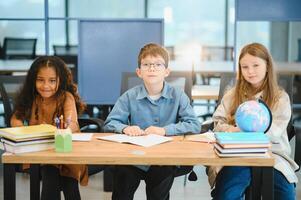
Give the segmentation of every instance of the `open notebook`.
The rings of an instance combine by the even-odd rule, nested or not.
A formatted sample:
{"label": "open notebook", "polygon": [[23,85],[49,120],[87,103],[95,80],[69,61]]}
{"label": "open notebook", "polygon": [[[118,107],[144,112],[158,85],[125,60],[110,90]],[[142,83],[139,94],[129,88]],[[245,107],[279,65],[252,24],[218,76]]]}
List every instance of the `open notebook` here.
{"label": "open notebook", "polygon": [[137,145],[145,147],[148,147],[166,142],[171,141],[172,139],[171,137],[167,137],[153,134],[151,134],[143,136],[130,136],[123,134],[113,134],[113,135],[97,137],[97,139],[112,141],[122,143],[128,143]]}
{"label": "open notebook", "polygon": [[200,134],[187,135],[185,136],[185,140],[189,141],[198,142],[211,143],[215,143],[216,141],[214,133],[215,132],[210,131]]}

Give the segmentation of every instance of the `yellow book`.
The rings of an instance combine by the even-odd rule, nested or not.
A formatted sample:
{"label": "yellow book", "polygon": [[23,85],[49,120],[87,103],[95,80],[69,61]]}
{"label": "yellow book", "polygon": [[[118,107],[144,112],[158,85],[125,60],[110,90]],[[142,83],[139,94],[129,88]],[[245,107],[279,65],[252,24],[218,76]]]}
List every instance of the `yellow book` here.
{"label": "yellow book", "polygon": [[49,137],[54,137],[55,132],[56,128],[55,126],[47,124],[40,124],[42,125],[24,126],[20,127],[4,128],[0,129],[0,136],[7,138],[14,141],[20,141],[34,139]]}

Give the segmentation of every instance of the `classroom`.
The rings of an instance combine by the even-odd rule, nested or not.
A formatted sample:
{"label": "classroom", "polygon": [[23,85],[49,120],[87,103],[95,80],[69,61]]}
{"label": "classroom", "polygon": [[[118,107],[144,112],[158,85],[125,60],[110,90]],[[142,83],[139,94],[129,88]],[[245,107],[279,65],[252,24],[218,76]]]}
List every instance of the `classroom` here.
{"label": "classroom", "polygon": [[[13,0],[15,1],[0,1],[0,200],[17,199],[43,199],[57,184],[43,182],[47,165],[56,169],[61,183],[58,183],[59,199],[132,199],[136,200],[157,199],[185,200],[228,199],[222,187],[224,183],[220,172],[226,173],[226,169],[248,170],[250,183],[243,190],[242,199],[279,199],[277,183],[289,185],[292,199],[301,199],[300,172],[298,168],[301,162],[301,0],[186,0],[125,0]],[[269,145],[261,148],[265,155],[233,156],[218,154],[227,150],[217,138],[217,132],[265,132],[264,137],[269,137]],[[238,109],[251,99],[267,109],[268,126],[262,129],[243,130],[242,125],[251,126],[248,119],[238,118]],[[33,134],[25,139],[3,134],[5,128],[27,125],[46,124],[53,124],[57,129],[48,137]],[[157,177],[173,173],[169,188],[164,192],[158,191],[158,198],[153,198],[147,174],[154,169]],[[133,174],[141,176],[132,197],[126,192],[128,198],[120,198],[123,194],[115,188],[130,186],[135,183],[119,182]],[[72,183],[78,192],[67,197],[68,189],[62,187],[64,181]],[[256,80],[262,76],[255,74],[262,65],[264,74],[258,87]],[[62,136],[62,148],[58,150],[58,135]],[[69,133],[71,146],[65,144],[65,136]],[[149,87],[156,82],[161,89]],[[35,144],[38,150],[28,146]],[[213,183],[211,173],[215,174]],[[236,92],[230,99],[231,92]],[[29,89],[31,83],[35,88]],[[84,135],[72,134],[80,132]],[[45,89],[46,81],[49,88]]]}

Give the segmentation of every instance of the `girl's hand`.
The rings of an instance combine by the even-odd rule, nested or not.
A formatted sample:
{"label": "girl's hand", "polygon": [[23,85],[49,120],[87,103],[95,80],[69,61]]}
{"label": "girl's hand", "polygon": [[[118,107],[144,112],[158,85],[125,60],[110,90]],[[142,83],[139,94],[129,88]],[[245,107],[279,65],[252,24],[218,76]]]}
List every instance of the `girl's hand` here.
{"label": "girl's hand", "polygon": [[148,127],[146,130],[145,128],[145,133],[148,134],[155,134],[164,136],[166,133],[164,128],[153,126]]}
{"label": "girl's hand", "polygon": [[137,136],[144,135],[146,134],[142,129],[141,130],[139,126],[129,126],[123,129],[123,133],[130,136]]}
{"label": "girl's hand", "polygon": [[231,126],[225,131],[228,132],[239,132],[242,131],[238,128],[240,127],[235,126]]}

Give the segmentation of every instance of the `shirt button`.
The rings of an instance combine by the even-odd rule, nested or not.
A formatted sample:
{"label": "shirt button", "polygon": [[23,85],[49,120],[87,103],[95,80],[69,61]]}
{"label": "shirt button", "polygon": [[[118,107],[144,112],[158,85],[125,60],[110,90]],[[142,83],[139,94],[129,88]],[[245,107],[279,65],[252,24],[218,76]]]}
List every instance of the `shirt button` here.
{"label": "shirt button", "polygon": [[156,118],[155,117],[154,122],[158,123],[156,122],[159,122],[159,120],[160,119]]}

